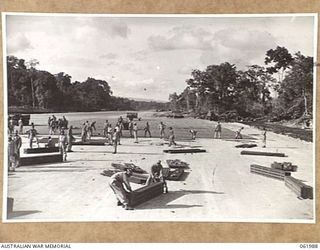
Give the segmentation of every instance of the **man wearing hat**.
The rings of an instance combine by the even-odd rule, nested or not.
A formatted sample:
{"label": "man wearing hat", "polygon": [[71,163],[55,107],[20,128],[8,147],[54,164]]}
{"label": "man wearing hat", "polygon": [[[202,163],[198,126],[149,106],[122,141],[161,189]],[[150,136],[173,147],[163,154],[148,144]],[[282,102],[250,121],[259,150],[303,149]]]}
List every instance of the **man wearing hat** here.
{"label": "man wearing hat", "polygon": [[133,173],[131,168],[125,168],[127,169],[123,172],[119,172],[112,175],[111,178],[109,185],[113,191],[116,196],[117,200],[118,200],[117,205],[120,206],[122,205],[125,210],[133,210],[133,208],[129,206],[128,192],[132,192],[132,191],[129,180]]}
{"label": "man wearing hat", "polygon": [[152,165],[151,170],[151,172],[146,182],[146,185],[150,185],[153,182],[163,182],[164,184],[165,193],[168,193],[168,188],[164,177],[163,176],[163,172],[162,174],[163,167],[161,163],[161,160],[159,160],[156,164]]}

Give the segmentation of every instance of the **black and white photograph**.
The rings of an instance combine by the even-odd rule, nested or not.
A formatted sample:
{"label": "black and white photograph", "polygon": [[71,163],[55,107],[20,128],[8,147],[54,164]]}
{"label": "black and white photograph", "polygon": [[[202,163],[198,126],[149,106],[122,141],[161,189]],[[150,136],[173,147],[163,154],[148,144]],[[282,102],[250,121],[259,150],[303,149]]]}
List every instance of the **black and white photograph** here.
{"label": "black and white photograph", "polygon": [[317,14],[260,14],[216,15],[176,14],[63,14],[2,12],[3,50],[3,105],[4,109],[3,188],[3,222],[107,222],[111,221],[228,222],[315,223],[315,114],[317,29]]}

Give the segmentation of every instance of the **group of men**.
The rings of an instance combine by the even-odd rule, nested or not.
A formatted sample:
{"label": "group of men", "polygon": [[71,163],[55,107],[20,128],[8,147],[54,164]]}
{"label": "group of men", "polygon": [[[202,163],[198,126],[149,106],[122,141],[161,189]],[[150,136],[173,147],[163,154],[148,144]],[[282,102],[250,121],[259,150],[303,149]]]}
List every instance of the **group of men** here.
{"label": "group of men", "polygon": [[86,122],[82,124],[81,134],[81,138],[82,142],[84,142],[88,140],[91,140],[91,138],[93,134],[94,131],[96,131],[96,126],[95,128],[96,122],[97,121],[90,122],[89,124],[89,121],[86,121]]}
{"label": "group of men", "polygon": [[[14,119],[10,117],[8,121],[8,131],[9,135],[13,135],[15,132],[15,124]],[[18,121],[18,134],[23,134],[23,121],[21,117],[20,117]]]}
{"label": "group of men", "polygon": [[57,119],[55,115],[53,115],[48,117],[48,122],[49,134],[51,135],[55,134],[57,130],[58,130],[60,134],[61,130],[64,130],[68,128],[68,121],[64,115],[62,118]]}

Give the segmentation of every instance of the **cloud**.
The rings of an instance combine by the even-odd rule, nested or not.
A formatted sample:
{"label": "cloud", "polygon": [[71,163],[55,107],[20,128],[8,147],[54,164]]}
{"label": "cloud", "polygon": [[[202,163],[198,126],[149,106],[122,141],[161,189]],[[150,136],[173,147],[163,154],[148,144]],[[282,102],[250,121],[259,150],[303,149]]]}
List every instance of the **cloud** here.
{"label": "cloud", "polygon": [[159,35],[154,35],[149,37],[148,40],[149,47],[154,50],[164,50],[187,49],[192,49],[205,50],[211,48],[212,34],[204,30],[204,29],[191,26],[181,26],[172,28],[169,32],[167,36]]}
{"label": "cloud", "polygon": [[178,71],[179,74],[186,75],[190,75],[193,69],[191,66],[185,66],[181,67]]}
{"label": "cloud", "polygon": [[228,29],[224,29],[216,32],[212,41],[212,49],[203,52],[200,57],[201,62],[206,65],[211,64],[217,64],[222,63],[227,61],[231,63],[235,64],[241,68],[254,63],[257,59],[261,60],[265,55],[266,51],[272,48],[276,47],[276,40],[270,33],[262,31],[254,30],[242,30]]}
{"label": "cloud", "polygon": [[99,58],[104,59],[115,59],[119,56],[117,54],[113,53],[109,53],[101,55],[100,54]]}
{"label": "cloud", "polygon": [[30,40],[22,33],[18,33],[18,34],[7,39],[7,52],[8,54],[12,54],[14,53],[28,50],[33,49],[33,47]]}
{"label": "cloud", "polygon": [[225,47],[230,48],[236,48],[240,50],[244,50],[248,52],[263,48],[270,48],[270,45],[275,46],[275,39],[270,33],[262,31],[256,30],[223,29],[219,31],[214,34],[214,41],[217,42]]}
{"label": "cloud", "polygon": [[103,17],[99,18],[95,17],[97,18],[92,18],[86,19],[86,24],[102,33],[107,34],[112,37],[116,37],[127,38],[131,32],[131,31],[128,26],[125,22],[118,19],[102,18]]}

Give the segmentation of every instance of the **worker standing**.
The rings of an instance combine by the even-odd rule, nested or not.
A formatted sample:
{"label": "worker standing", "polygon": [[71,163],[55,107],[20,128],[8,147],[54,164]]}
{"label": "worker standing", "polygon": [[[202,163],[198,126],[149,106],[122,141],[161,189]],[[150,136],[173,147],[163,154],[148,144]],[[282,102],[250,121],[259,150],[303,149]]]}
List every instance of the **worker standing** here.
{"label": "worker standing", "polygon": [[137,123],[134,123],[133,126],[133,131],[134,139],[135,139],[134,143],[138,143],[138,128]]}
{"label": "worker standing", "polygon": [[172,127],[169,127],[169,147],[173,145],[177,146],[175,145],[177,145],[175,141],[174,131]]}
{"label": "worker standing", "polygon": [[23,122],[21,116],[18,121],[19,134],[23,134]]}
{"label": "worker standing", "polygon": [[107,119],[104,124],[103,130],[103,134],[106,139],[108,136],[108,131],[109,123]]}
{"label": "worker standing", "polygon": [[160,139],[165,138],[165,127],[166,127],[164,123],[161,121],[159,125],[160,135]]}
{"label": "worker standing", "polygon": [[67,144],[68,144],[67,148],[67,152],[73,152],[72,149],[72,144],[75,139],[73,135],[73,127],[71,124],[69,128],[67,131]]}
{"label": "worker standing", "polygon": [[156,164],[152,165],[151,169],[151,173],[150,173],[146,182],[146,185],[150,185],[153,182],[163,182],[164,184],[164,192],[167,193],[168,193],[168,189],[167,184],[164,177],[163,176],[163,167],[161,163],[161,160],[159,160]]}
{"label": "worker standing", "polygon": [[132,192],[132,189],[130,185],[129,179],[132,175],[132,169],[126,167],[125,172],[119,172],[112,175],[111,178],[109,185],[110,187],[113,191],[117,199],[117,206],[122,206],[126,210],[133,210],[133,208],[129,206],[129,202],[128,195],[129,192]]}
{"label": "worker standing", "polygon": [[83,123],[81,133],[81,141],[84,142],[86,141],[87,137],[87,124],[85,123]]}
{"label": "worker standing", "polygon": [[120,139],[119,130],[117,129],[117,125],[114,130],[113,136],[112,140],[113,138],[113,142],[114,150],[113,154],[116,154],[117,152],[117,146],[120,145]]}
{"label": "worker standing", "polygon": [[111,145],[113,144],[112,133],[112,125],[110,124],[108,124],[107,133],[107,142],[110,146]]}
{"label": "worker standing", "polygon": [[63,161],[66,161],[67,155],[67,138],[65,134],[63,128],[60,133],[59,140],[59,150],[61,154],[62,156],[63,154]]}
{"label": "worker standing", "polygon": [[36,139],[36,143],[37,143],[39,149],[39,143],[37,135],[37,129],[36,131],[35,127],[33,123],[31,123],[31,129],[26,133],[28,133],[29,143],[29,147],[32,148],[33,141],[34,137]]}
{"label": "worker standing", "polygon": [[[117,144],[120,145],[122,144],[120,142],[121,138],[121,134],[120,123],[118,122],[115,127],[115,129],[117,132]],[[113,139],[114,141],[114,138]]]}
{"label": "worker standing", "polygon": [[12,118],[9,118],[8,126],[9,134],[12,135],[13,135],[14,131],[14,123]]}
{"label": "worker standing", "polygon": [[11,136],[9,136],[8,139],[8,171],[15,171],[15,167],[14,169],[15,163],[15,150],[14,148],[15,146]]}
{"label": "worker standing", "polygon": [[219,120],[215,128],[214,133],[214,138],[219,139],[221,139],[221,134],[222,128],[220,123]]}
{"label": "worker standing", "polygon": [[133,129],[134,125],[132,120],[130,120],[128,126],[130,137],[133,138],[134,137],[133,134]]}
{"label": "worker standing", "polygon": [[14,152],[15,156],[14,169],[20,166],[20,151],[22,144],[22,140],[18,133],[18,131],[17,129],[13,138],[14,146]]}
{"label": "worker standing", "polygon": [[262,134],[262,140],[263,146],[261,147],[266,148],[267,135],[267,131],[265,127]]}
{"label": "worker standing", "polygon": [[150,139],[151,137],[150,126],[148,122],[146,122],[146,125],[144,129],[145,134],[145,138],[148,132]]}

